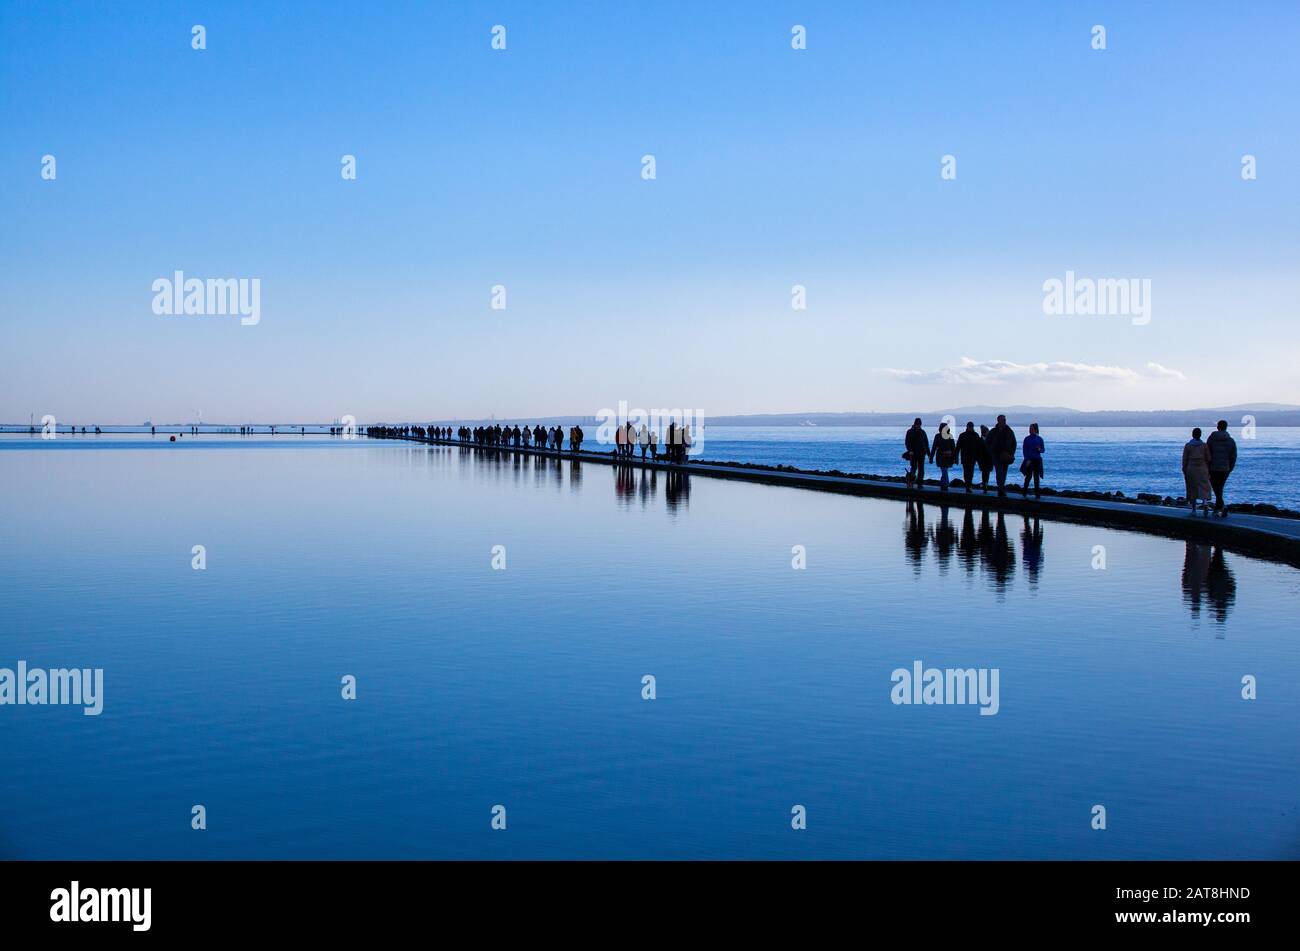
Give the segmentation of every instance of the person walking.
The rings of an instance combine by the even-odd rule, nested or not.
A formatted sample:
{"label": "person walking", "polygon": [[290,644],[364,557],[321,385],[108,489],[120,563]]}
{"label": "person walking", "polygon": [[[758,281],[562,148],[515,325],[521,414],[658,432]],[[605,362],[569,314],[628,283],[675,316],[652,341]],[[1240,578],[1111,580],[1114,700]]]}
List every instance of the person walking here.
{"label": "person walking", "polygon": [[1015,432],[1007,425],[1005,415],[1000,414],[994,427],[990,432],[988,441],[993,463],[997,486],[998,497],[1005,497],[1005,485],[1008,468],[1014,460],[1017,446]]}
{"label": "person walking", "polygon": [[929,452],[929,460],[939,466],[941,474],[940,481],[940,490],[947,493],[949,486],[948,470],[954,464],[956,457],[955,443],[947,422],[942,422]]}
{"label": "person walking", "polygon": [[981,491],[987,493],[990,474],[993,468],[993,458],[989,442],[991,431],[986,425],[980,424],[980,440],[978,461],[981,472]]}
{"label": "person walking", "polygon": [[971,492],[975,469],[980,462],[982,445],[980,435],[975,430],[973,421],[968,421],[963,432],[959,435],[956,441],[956,449],[958,460],[962,466],[964,487],[966,494]]}
{"label": "person walking", "polygon": [[1043,472],[1042,454],[1045,450],[1045,444],[1039,433],[1039,426],[1036,422],[1030,424],[1030,432],[1023,441],[1022,452],[1023,459],[1021,469],[1025,479],[1021,495],[1027,497],[1030,480],[1033,479],[1036,499],[1040,498],[1040,482]]}
{"label": "person walking", "polygon": [[1226,481],[1235,466],[1237,458],[1237,447],[1235,441],[1227,431],[1227,420],[1218,420],[1216,431],[1211,434],[1205,442],[1210,456],[1209,472],[1210,482],[1215,495],[1215,513],[1220,517],[1226,517],[1227,513],[1223,494]]}
{"label": "person walking", "polygon": [[1203,514],[1208,517],[1209,513],[1209,501],[1212,492],[1210,478],[1210,451],[1201,439],[1202,431],[1199,427],[1192,430],[1192,438],[1184,447],[1182,457],[1182,470],[1184,475],[1186,488],[1186,498],[1193,516],[1195,514],[1198,500],[1203,503]]}
{"label": "person walking", "polygon": [[914,485],[919,488],[923,485],[925,464],[930,448],[928,435],[922,427],[922,420],[918,416],[905,436],[905,451],[902,457],[909,461],[910,465],[906,480],[906,485],[910,490]]}

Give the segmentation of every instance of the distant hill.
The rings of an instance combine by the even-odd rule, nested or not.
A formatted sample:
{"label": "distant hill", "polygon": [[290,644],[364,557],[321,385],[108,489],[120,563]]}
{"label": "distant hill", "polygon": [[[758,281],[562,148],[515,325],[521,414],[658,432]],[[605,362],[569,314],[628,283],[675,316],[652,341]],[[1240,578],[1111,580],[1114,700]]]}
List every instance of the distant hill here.
{"label": "distant hill", "polygon": [[[1082,411],[1067,407],[999,406],[974,406],[906,412],[818,412],[705,416],[705,425],[749,427],[797,427],[908,426],[917,415],[931,428],[944,416],[952,415],[962,427],[967,420],[991,425],[999,413],[1005,413],[1013,427],[1038,422],[1045,427],[1212,427],[1219,418],[1227,419],[1234,430],[1242,425],[1242,416],[1253,416],[1257,425],[1300,427],[1300,405],[1258,402],[1224,407],[1175,410]],[[495,422],[540,424],[544,426],[581,424],[584,428],[595,427],[599,421],[592,415],[530,416],[512,417],[498,416]],[[400,425],[411,423],[422,425],[472,425],[493,422],[487,419],[460,419],[432,416],[422,419],[364,420],[361,425]],[[326,428],[334,423],[274,423],[280,429]],[[244,423],[206,423],[202,424],[202,430],[236,429]],[[0,423],[0,431],[27,431],[28,423]],[[158,423],[158,429],[188,428],[191,423]],[[137,427],[103,424],[116,429],[129,429]],[[270,425],[264,422],[257,422],[259,429]]]}

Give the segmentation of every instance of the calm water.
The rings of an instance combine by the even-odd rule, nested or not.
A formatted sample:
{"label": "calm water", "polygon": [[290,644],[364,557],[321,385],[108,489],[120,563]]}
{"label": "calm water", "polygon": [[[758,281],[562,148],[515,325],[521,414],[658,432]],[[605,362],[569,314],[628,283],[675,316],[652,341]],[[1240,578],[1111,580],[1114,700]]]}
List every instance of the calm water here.
{"label": "calm water", "polygon": [[[1060,488],[1100,491],[1121,491],[1130,496],[1145,492],[1178,498],[1184,494],[1180,455],[1191,431],[1180,428],[1059,428],[1047,426],[1042,432],[1046,442],[1045,483]],[[897,427],[741,427],[707,426],[706,437],[697,458],[882,475],[905,475],[907,465],[900,459],[904,431]],[[1246,439],[1238,426],[1229,428],[1238,444],[1239,462],[1228,483],[1228,501],[1268,503],[1300,511],[1300,427],[1263,427]],[[83,445],[120,446],[129,434],[117,432],[101,436],[61,434],[55,444],[61,448]],[[0,433],[0,450],[30,446],[40,436]],[[212,432],[198,437],[204,444],[238,445],[251,439]],[[131,445],[154,445],[166,435],[150,437],[146,427],[116,427],[135,432]],[[592,426],[583,448],[600,450]],[[281,431],[277,441],[316,440]],[[1014,425],[1019,440],[1028,433],[1027,423]],[[927,420],[927,431],[932,440],[939,420]],[[928,465],[927,476],[938,479],[938,469]],[[188,434],[180,440],[187,447],[194,442]]]}
{"label": "calm water", "polygon": [[[186,441],[179,444],[56,441],[0,452],[0,665],[104,667],[105,712],[88,718],[73,706],[0,706],[0,857],[681,857],[1196,858],[1300,856],[1300,647],[1293,624],[1300,571],[1218,550],[1085,526],[982,517],[782,488],[638,473],[405,444],[327,439]],[[970,705],[893,705],[891,672],[913,664],[999,669],[1001,710],[993,717]],[[1259,700],[1240,699],[1244,674],[1258,677]],[[207,807],[208,830],[189,829],[193,804]],[[792,805],[807,806],[808,830],[790,829]],[[1089,828],[1093,804],[1108,808],[1106,832]],[[508,807],[508,830],[489,828],[493,805]],[[357,676],[358,699],[340,698],[342,675]],[[208,570],[191,570],[193,545],[206,545]],[[644,674],[657,677],[657,700],[640,699]],[[791,570],[793,545],[806,547],[807,570]],[[492,570],[492,546],[506,546],[507,569]],[[1095,545],[1105,546],[1107,569],[1092,569]]]}

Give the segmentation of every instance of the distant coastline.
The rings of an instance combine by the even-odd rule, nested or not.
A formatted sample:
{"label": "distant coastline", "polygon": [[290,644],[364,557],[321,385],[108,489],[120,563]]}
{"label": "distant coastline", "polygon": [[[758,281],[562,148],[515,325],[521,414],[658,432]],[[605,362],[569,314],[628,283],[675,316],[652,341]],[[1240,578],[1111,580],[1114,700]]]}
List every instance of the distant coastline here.
{"label": "distant coastline", "polygon": [[[1207,426],[1224,417],[1234,428],[1250,415],[1258,426],[1300,426],[1300,406],[1263,402],[1230,406],[1169,410],[1113,410],[1083,411],[1066,407],[1004,406],[971,406],[923,411],[872,412],[817,412],[707,416],[709,425],[743,427],[849,427],[896,426],[907,427],[918,415],[929,425],[951,415],[961,423],[968,420],[991,422],[999,414],[1006,414],[1012,426],[1036,422],[1046,427],[1102,427],[1119,428]],[[237,431],[242,426],[252,425],[261,429],[294,430],[301,428],[318,432],[340,424],[336,422],[266,421],[202,422],[169,421],[152,424],[160,431],[189,430],[196,426],[201,432]],[[440,425],[516,421],[525,418],[500,414],[490,417],[447,417],[366,419],[366,425]],[[541,416],[529,414],[528,421],[545,425],[596,425],[600,420],[596,415],[568,414]],[[150,429],[150,423],[106,423],[86,418],[59,421],[59,427],[101,425],[106,431],[133,432]],[[0,432],[28,432],[29,423],[0,422]]]}

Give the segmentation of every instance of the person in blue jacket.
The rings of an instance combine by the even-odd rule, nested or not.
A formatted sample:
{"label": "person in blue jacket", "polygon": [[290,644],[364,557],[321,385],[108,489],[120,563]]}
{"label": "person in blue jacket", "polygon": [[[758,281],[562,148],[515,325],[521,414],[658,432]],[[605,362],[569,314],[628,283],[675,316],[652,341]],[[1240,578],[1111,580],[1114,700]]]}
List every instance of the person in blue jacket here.
{"label": "person in blue jacket", "polygon": [[1040,497],[1040,483],[1043,473],[1043,466],[1042,455],[1045,450],[1045,444],[1039,433],[1039,427],[1036,422],[1030,424],[1030,432],[1024,439],[1022,447],[1022,469],[1025,479],[1021,494],[1027,496],[1030,480],[1033,480],[1036,499]]}

